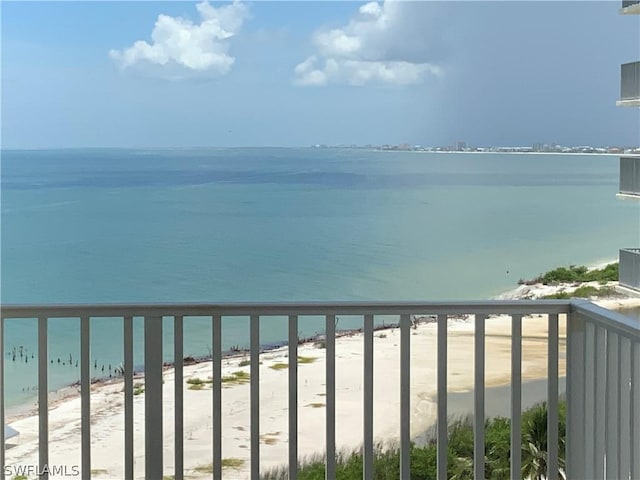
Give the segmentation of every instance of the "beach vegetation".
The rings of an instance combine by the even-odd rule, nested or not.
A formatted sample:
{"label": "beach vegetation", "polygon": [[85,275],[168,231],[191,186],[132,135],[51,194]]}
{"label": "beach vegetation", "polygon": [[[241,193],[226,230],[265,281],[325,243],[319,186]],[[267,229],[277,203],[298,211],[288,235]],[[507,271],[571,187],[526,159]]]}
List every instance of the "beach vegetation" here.
{"label": "beach vegetation", "polygon": [[241,367],[249,366],[251,362],[248,359],[244,359],[239,362],[238,366]]}
{"label": "beach vegetation", "polygon": [[109,473],[108,470],[104,469],[91,469],[91,471],[90,471],[92,476],[95,475],[106,475]]}
{"label": "beach vegetation", "polygon": [[[221,461],[221,465],[223,469],[226,468],[239,469],[244,465],[245,461],[244,459],[236,458],[223,458]],[[194,467],[194,472],[198,473],[213,474],[213,464],[207,464]]]}
{"label": "beach vegetation", "polygon": [[237,469],[241,468],[244,464],[245,460],[238,458],[224,458],[221,460],[222,468],[230,468]]}
{"label": "beach vegetation", "polygon": [[198,377],[193,377],[188,379],[187,378],[186,383],[189,385],[188,389],[191,390],[201,390],[205,388],[207,384],[212,384],[213,382],[214,381],[210,378],[205,380],[201,379]]}
{"label": "beach vegetation", "polygon": [[194,471],[198,473],[203,473],[212,474],[213,472],[213,464],[208,464],[206,465],[201,465],[194,467]]}
{"label": "beach vegetation", "polygon": [[315,362],[317,359],[317,357],[310,357],[302,356],[298,356],[298,363],[301,364],[307,364]]}
{"label": "beach vegetation", "polygon": [[288,363],[276,363],[272,365],[269,368],[276,370],[288,369]]}
{"label": "beach vegetation", "polygon": [[541,297],[543,299],[561,299],[580,298],[603,297],[614,295],[616,291],[611,287],[604,287],[598,288],[590,285],[586,285],[578,288],[572,292],[563,291]]}
{"label": "beach vegetation", "polygon": [[[519,477],[537,480],[547,479],[547,407],[544,401],[522,412],[522,468]],[[447,428],[448,438],[447,466],[450,478],[460,480],[473,479],[473,417],[451,418]],[[511,422],[509,418],[497,417],[485,421],[485,473],[484,478],[498,480],[510,478],[510,438]],[[412,444],[410,451],[410,478],[417,480],[435,479],[437,475],[437,453],[436,432],[434,427],[427,434],[427,441],[422,445]],[[377,443],[374,448],[374,480],[394,480],[400,477],[399,464],[399,450],[397,444]],[[336,458],[336,480],[361,479],[363,462],[361,449],[337,451]],[[303,480],[325,480],[324,454],[315,454],[300,460],[298,479]],[[559,465],[558,478],[565,478],[565,434],[566,404],[563,399],[559,404]],[[288,478],[288,469],[284,466],[267,471],[261,476],[262,480],[283,480]]]}
{"label": "beach vegetation", "polygon": [[133,385],[133,395],[136,396],[141,394],[144,393],[145,389],[145,388],[144,384],[140,383],[137,383]]}
{"label": "beach vegetation", "polygon": [[239,370],[232,373],[231,375],[223,376],[221,380],[222,384],[242,384],[247,383],[250,379],[250,373],[240,370]]}
{"label": "beach vegetation", "polygon": [[590,269],[585,266],[579,266],[571,265],[568,267],[559,267],[540,275],[531,281],[526,281],[522,283],[530,284],[541,283],[545,285],[552,285],[562,283],[577,283],[592,282],[596,281],[602,284],[613,281],[618,281],[618,263],[611,263],[600,269]]}

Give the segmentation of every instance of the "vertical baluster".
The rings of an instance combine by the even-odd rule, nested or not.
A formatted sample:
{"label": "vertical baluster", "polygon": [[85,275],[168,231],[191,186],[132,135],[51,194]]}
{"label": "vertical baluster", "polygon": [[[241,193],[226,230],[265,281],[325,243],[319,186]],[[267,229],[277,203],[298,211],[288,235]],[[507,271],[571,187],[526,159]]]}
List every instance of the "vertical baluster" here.
{"label": "vertical baluster", "polygon": [[183,413],[184,401],[184,387],[183,364],[184,355],[183,352],[184,347],[183,340],[183,315],[176,315],[174,319],[174,401],[174,476],[175,480],[183,480],[184,476],[184,417]]}
{"label": "vertical baluster", "polygon": [[522,315],[512,315],[511,364],[511,464],[511,480],[520,480],[521,476],[521,411],[522,403],[521,399],[522,393],[521,373],[522,363]]}
{"label": "vertical baluster", "polygon": [[159,316],[144,316],[144,334],[145,340],[144,345],[145,367],[145,479],[150,480],[157,480],[163,478],[163,414],[162,389],[163,349],[162,326],[163,318]]}
{"label": "vertical baluster", "polygon": [[[4,317],[0,317],[0,423],[4,431],[5,413],[4,409],[5,401],[4,374],[4,364],[5,360],[4,351]],[[0,480],[5,480],[5,437],[4,432],[0,436]]]}
{"label": "vertical baluster", "polygon": [[475,315],[474,357],[474,480],[483,480],[485,477],[485,464],[484,460],[485,450],[485,433],[484,429],[485,415],[485,323],[486,315]]}
{"label": "vertical baluster", "polygon": [[548,480],[558,480],[559,464],[559,455],[558,426],[559,422],[558,401],[558,365],[559,335],[558,314],[549,314],[548,319],[548,390],[547,394],[548,416],[547,420]]}
{"label": "vertical baluster", "polygon": [[364,422],[363,459],[363,480],[373,480],[373,408],[373,370],[374,366],[373,361],[373,315],[368,314],[364,316],[364,386],[363,390],[364,394]]}
{"label": "vertical baluster", "polygon": [[400,322],[400,393],[401,397],[400,404],[400,479],[405,480],[410,480],[410,378],[410,315],[401,315]]}
{"label": "vertical baluster", "polygon": [[595,327],[592,322],[587,322],[585,326],[584,348],[585,350],[585,361],[583,366],[585,382],[585,434],[584,438],[585,446],[585,460],[584,465],[585,478],[593,479],[595,475],[595,468],[594,461],[596,456],[595,445],[595,375],[596,371],[595,366]]}
{"label": "vertical baluster", "polygon": [[289,315],[288,353],[289,361],[289,400],[288,405],[289,417],[288,421],[289,431],[289,480],[297,480],[297,469],[298,447],[297,443],[298,423],[298,363],[297,359],[298,355],[297,351],[298,343],[298,317],[295,315]]}
{"label": "vertical baluster", "polygon": [[627,480],[629,477],[631,469],[631,453],[630,449],[631,441],[631,417],[630,390],[631,368],[631,341],[625,337],[620,337],[619,351],[620,355],[619,370],[620,374],[619,387],[619,409],[620,413],[619,446],[619,463],[618,470],[620,478]]}
{"label": "vertical baluster", "polygon": [[631,434],[632,469],[631,476],[632,479],[640,478],[640,449],[640,341],[637,340],[632,343],[632,367],[631,404],[632,405]]}
{"label": "vertical baluster", "polygon": [[326,388],[326,449],[325,472],[325,480],[331,480],[335,479],[335,420],[336,413],[335,408],[335,330],[336,315],[327,315],[325,322],[325,344],[326,366],[325,378]]}
{"label": "vertical baluster", "polygon": [[260,351],[259,322],[259,315],[251,315],[250,320],[250,378],[250,427],[251,437],[250,441],[251,447],[251,480],[259,480],[260,465],[259,438],[260,433],[259,418],[260,413],[259,394],[259,355]]}
{"label": "vertical baluster", "polygon": [[607,336],[607,375],[606,416],[606,478],[619,479],[618,464],[619,442],[619,390],[618,386],[619,380],[619,336],[610,330]]}
{"label": "vertical baluster", "polygon": [[125,316],[123,325],[124,331],[124,448],[125,479],[129,479],[134,478],[134,445],[133,402],[133,320],[131,316]]}
{"label": "vertical baluster", "polygon": [[437,476],[438,480],[447,480],[448,476],[447,472],[448,452],[448,432],[447,427],[448,423],[447,412],[447,377],[448,373],[447,342],[447,315],[441,314],[437,318]]}
{"label": "vertical baluster", "polygon": [[584,398],[585,393],[584,376],[584,342],[585,328],[584,321],[579,314],[572,312],[567,321],[567,402],[567,429],[566,434],[567,478],[584,478]]}
{"label": "vertical baluster", "polygon": [[222,400],[221,396],[222,386],[221,362],[222,360],[222,336],[221,315],[215,314],[212,319],[212,347],[213,351],[212,366],[213,393],[212,397],[213,439],[213,480],[221,480],[222,476]]}
{"label": "vertical baluster", "polygon": [[594,465],[594,479],[604,479],[605,443],[605,419],[606,397],[606,329],[596,326],[595,345],[595,406],[594,404],[595,416],[594,422],[595,428],[595,445],[594,447],[595,453],[593,461]]}
{"label": "vertical baluster", "polygon": [[[49,443],[48,434],[48,325],[47,327],[48,320],[45,316],[38,319],[38,405],[39,427],[39,470],[43,471],[45,466],[48,466],[48,447]],[[49,476],[46,470],[42,476],[42,480],[48,480]]]}
{"label": "vertical baluster", "polygon": [[91,476],[91,446],[90,423],[90,398],[91,393],[90,372],[90,320],[88,316],[83,316],[80,320],[81,333],[80,344],[81,392],[81,454],[82,476],[82,480],[89,480]]}

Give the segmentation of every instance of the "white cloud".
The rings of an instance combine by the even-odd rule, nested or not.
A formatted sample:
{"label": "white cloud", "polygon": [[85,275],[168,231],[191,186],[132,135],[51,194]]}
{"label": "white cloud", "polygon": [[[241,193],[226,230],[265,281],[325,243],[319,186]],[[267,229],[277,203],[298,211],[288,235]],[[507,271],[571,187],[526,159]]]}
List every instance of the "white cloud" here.
{"label": "white cloud", "polygon": [[318,32],[312,37],[317,51],[294,68],[295,83],[302,85],[310,85],[319,86],[331,83],[357,85],[376,83],[403,85],[422,83],[429,75],[438,76],[442,74],[442,68],[433,62],[434,39],[429,27],[427,2],[406,2],[394,0],[385,0],[382,4],[375,1],[362,5],[346,26]]}
{"label": "white cloud", "polygon": [[228,52],[230,39],[237,34],[248,15],[248,7],[238,1],[231,4],[215,8],[205,0],[196,5],[201,18],[201,23],[194,23],[188,19],[160,14],[151,33],[151,43],[141,40],[137,41],[131,46],[122,50],[110,50],[109,55],[123,69],[134,67],[148,68],[153,67],[157,73],[173,78],[181,78],[192,75],[224,75],[229,71],[235,60]]}

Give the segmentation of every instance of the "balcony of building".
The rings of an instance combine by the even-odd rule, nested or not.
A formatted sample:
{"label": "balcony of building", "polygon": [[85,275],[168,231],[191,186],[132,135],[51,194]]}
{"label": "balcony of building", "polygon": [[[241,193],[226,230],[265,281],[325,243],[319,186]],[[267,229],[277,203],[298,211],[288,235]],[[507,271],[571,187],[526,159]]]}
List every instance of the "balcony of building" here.
{"label": "balcony of building", "polygon": [[621,65],[621,77],[620,98],[617,102],[617,106],[627,106],[636,107],[640,106],[640,61],[628,63]]}
{"label": "balcony of building", "polygon": [[631,157],[620,157],[620,171],[619,196],[636,199],[640,199],[640,156],[635,156]]}
{"label": "balcony of building", "polygon": [[626,249],[621,249],[619,253],[619,283],[621,287],[631,289],[636,292],[640,292],[640,248],[628,248]]}
{"label": "balcony of building", "polygon": [[640,0],[622,0],[622,7],[620,10],[620,14],[640,14]]}

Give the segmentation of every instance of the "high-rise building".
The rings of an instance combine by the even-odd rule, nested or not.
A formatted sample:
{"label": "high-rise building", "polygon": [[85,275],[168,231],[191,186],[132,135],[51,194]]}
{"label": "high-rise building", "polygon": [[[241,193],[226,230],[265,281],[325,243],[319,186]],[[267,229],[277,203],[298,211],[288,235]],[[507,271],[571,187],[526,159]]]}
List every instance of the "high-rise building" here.
{"label": "high-rise building", "polygon": [[[617,102],[617,106],[630,107],[640,107],[640,61],[621,64],[620,98]],[[619,196],[640,202],[640,155],[620,156],[620,177]],[[640,293],[640,248],[634,247],[621,249],[619,255],[619,283],[622,288],[633,290]],[[623,0],[620,13],[624,15],[640,15],[640,0]],[[638,224],[634,228],[639,229]]]}

